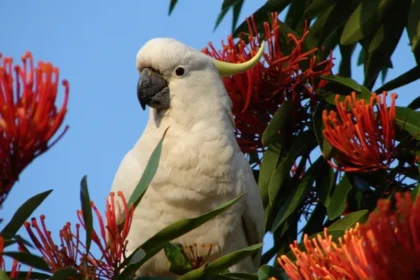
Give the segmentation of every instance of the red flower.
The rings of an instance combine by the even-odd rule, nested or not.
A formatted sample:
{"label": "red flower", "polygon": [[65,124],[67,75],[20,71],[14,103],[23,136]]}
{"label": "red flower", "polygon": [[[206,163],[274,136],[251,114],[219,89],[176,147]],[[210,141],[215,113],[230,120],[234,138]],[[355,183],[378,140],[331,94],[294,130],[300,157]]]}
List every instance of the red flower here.
{"label": "red flower", "polygon": [[0,176],[0,205],[1,205],[21,172],[33,159],[43,153],[62,137],[67,129],[67,126],[53,142],[49,142],[61,126],[66,113],[69,91],[69,85],[67,81],[62,82],[65,89],[63,104],[59,110],[55,105],[57,96],[59,76],[59,70],[50,63],[38,62],[38,68],[34,68],[31,52],[27,52],[22,58],[23,66],[14,66],[11,58],[6,57],[2,59],[0,54],[0,158],[1,165]]}
{"label": "red flower", "polygon": [[333,111],[328,112],[324,109],[323,116],[323,120],[325,128],[323,132],[325,139],[338,151],[334,154],[335,164],[330,160],[329,164],[333,167],[339,170],[349,172],[368,172],[380,169],[388,168],[395,158],[395,140],[396,122],[395,101],[398,95],[394,94],[391,95],[391,105],[389,109],[386,106],[386,92],[382,94],[382,98],[374,94],[370,97],[370,102],[366,103],[363,99],[356,99],[356,94],[354,91],[351,96],[347,96],[343,102],[339,102],[339,95],[335,96],[337,112]]}
{"label": "red flower", "polygon": [[[237,138],[243,152],[262,151],[261,136],[278,107],[287,99],[298,101],[307,98],[314,98],[314,88],[308,85],[308,81],[313,85],[316,77],[330,73],[332,66],[332,56],[328,60],[317,63],[314,54],[317,48],[303,53],[303,44],[308,34],[306,30],[300,39],[292,34],[288,34],[289,39],[295,45],[290,54],[286,56],[281,52],[279,33],[279,23],[276,12],[271,17],[272,24],[264,22],[264,33],[268,48],[268,52],[264,54],[264,60],[259,62],[256,66],[243,73],[229,77],[223,78],[224,84],[233,102],[233,112],[235,119]],[[248,22],[249,31],[248,38],[248,43],[241,39],[235,44],[233,37],[229,36],[226,44],[222,42],[223,50],[218,52],[211,43],[202,51],[218,60],[237,63],[247,61],[255,55],[261,46],[261,42],[257,35],[258,33],[253,17]],[[302,69],[300,63],[305,60],[309,62],[307,69]]]}
{"label": "red flower", "polygon": [[[97,217],[99,224],[99,232],[93,228],[92,235],[92,241],[99,249],[101,255],[98,259],[90,252],[86,256],[86,246],[80,239],[80,225],[76,223],[76,230],[72,232],[70,223],[67,223],[60,232],[60,248],[56,245],[51,236],[51,232],[47,230],[45,223],[45,215],[40,216],[41,226],[38,225],[37,221],[34,217],[31,223],[27,222],[25,224],[26,229],[35,246],[40,252],[42,256],[51,268],[51,272],[55,272],[61,268],[71,267],[78,271],[80,275],[92,277],[96,279],[103,277],[110,279],[119,272],[121,263],[124,261],[127,242],[126,238],[129,232],[133,215],[134,207],[129,207],[122,193],[118,191],[118,195],[121,199],[123,209],[120,208],[120,204],[115,202],[115,194],[111,192],[106,205],[105,220],[101,215],[93,202],[91,206]],[[78,216],[84,228],[84,222],[80,211],[78,211]],[[87,263],[88,271],[85,268],[85,262]],[[34,228],[35,232],[31,229]]]}
{"label": "red flower", "polygon": [[394,209],[390,200],[379,200],[376,212],[371,213],[367,223],[351,229],[345,233],[344,238],[340,238],[338,244],[332,241],[332,237],[328,233],[326,228],[323,236],[319,235],[311,240],[305,234],[304,241],[305,251],[300,250],[296,241],[290,246],[296,258],[296,262],[291,261],[285,254],[278,259],[279,263],[291,279],[376,279],[380,280],[403,279],[418,279],[420,272],[420,196],[412,204],[410,192],[403,193],[396,193],[395,197],[396,203]]}

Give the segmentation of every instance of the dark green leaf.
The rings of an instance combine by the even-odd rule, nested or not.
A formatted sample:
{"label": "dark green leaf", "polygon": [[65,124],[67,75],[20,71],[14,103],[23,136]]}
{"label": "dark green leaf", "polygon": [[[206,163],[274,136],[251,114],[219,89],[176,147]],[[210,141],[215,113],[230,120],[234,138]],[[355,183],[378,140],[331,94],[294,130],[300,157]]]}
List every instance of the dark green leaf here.
{"label": "dark green leaf", "polygon": [[169,267],[170,271],[178,275],[181,275],[186,273],[193,269],[193,267],[189,259],[185,254],[183,246],[180,244],[174,244],[168,243],[164,245],[164,250],[165,254],[168,259],[169,263]]}
{"label": "dark green leaf", "polygon": [[383,91],[390,91],[395,89],[413,82],[419,79],[420,79],[420,66],[416,66],[414,67],[408,71],[402,74],[396,78],[390,81],[383,85],[375,91],[375,92],[379,93]]}
{"label": "dark green leaf", "polygon": [[263,201],[265,207],[268,203],[269,199],[268,192],[270,182],[274,172],[276,169],[276,164],[279,158],[279,152],[274,151],[272,147],[268,147],[263,156],[262,162],[260,167],[260,171],[258,183],[259,188],[261,197]]}
{"label": "dark green leaf", "polygon": [[244,2],[244,0],[239,0],[241,1],[237,1],[233,7],[233,15],[232,26],[232,30],[231,32],[233,33],[235,29],[236,28],[240,13],[242,9]]}
{"label": "dark green leaf", "polygon": [[9,278],[7,274],[0,268],[0,280],[9,280]]}
{"label": "dark green leaf", "polygon": [[171,14],[173,11],[178,1],[179,0],[170,0],[169,10],[168,15],[172,15]]}
{"label": "dark green leaf", "polygon": [[214,275],[223,272],[223,270],[227,269],[233,265],[238,263],[242,260],[252,255],[257,252],[262,248],[263,244],[261,242],[260,244],[256,244],[240,250],[231,253],[221,257],[216,260],[212,262],[204,269],[204,273],[207,275]]}
{"label": "dark green leaf", "polygon": [[80,194],[81,205],[84,223],[85,223],[86,235],[86,255],[90,254],[89,253],[91,242],[93,226],[93,218],[92,213],[91,202],[88,189],[87,180],[87,176],[85,175],[82,179],[80,185],[81,185]]}
{"label": "dark green leaf", "polygon": [[323,168],[321,172],[322,172],[323,176],[320,176],[317,181],[316,188],[320,203],[321,202],[327,208],[330,203],[332,199],[333,201],[333,196],[331,199],[331,191],[334,185],[335,177],[335,173],[333,168],[328,165],[324,160],[323,162],[326,168]]}
{"label": "dark green leaf", "polygon": [[323,135],[324,125],[322,118],[322,114],[325,107],[325,106],[321,104],[318,104],[315,109],[313,116],[313,125],[315,134],[323,156],[325,160],[329,160],[331,157],[333,149],[332,145],[327,141],[326,142]]}
{"label": "dark green leaf", "polygon": [[74,269],[70,268],[64,268],[55,272],[51,278],[49,279],[52,280],[60,280],[69,278],[78,279],[82,279],[82,278]]}
{"label": "dark green leaf", "polygon": [[[37,272],[31,271],[19,271],[16,276],[13,280],[34,279],[38,279],[36,280],[43,279],[50,279],[51,275],[49,274]],[[10,275],[10,272],[8,271],[5,272],[9,275]],[[28,278],[28,274],[30,274],[30,278]],[[0,276],[0,280],[2,279]]]}
{"label": "dark green leaf", "polygon": [[333,75],[329,76],[321,76],[321,78],[329,82],[337,84],[350,88],[355,91],[357,92],[361,92],[362,90],[362,86],[352,79],[347,77],[344,77]]}
{"label": "dark green leaf", "polygon": [[407,107],[413,110],[418,110],[416,109],[420,108],[420,96],[416,98],[411,102],[410,103]]}
{"label": "dark green leaf", "polygon": [[420,183],[418,183],[416,187],[412,190],[411,195],[412,193],[412,200],[414,201],[416,199],[420,192]]}
{"label": "dark green leaf", "polygon": [[405,130],[416,139],[420,141],[420,113],[419,111],[415,111],[409,108],[403,107],[398,107],[397,105],[396,110],[396,122],[398,126]]}
{"label": "dark green leaf", "polygon": [[311,19],[317,16],[335,3],[335,1],[333,0],[312,0],[306,9],[304,13],[303,18],[307,19]]}
{"label": "dark green leaf", "polygon": [[352,74],[351,67],[351,60],[353,52],[355,48],[356,44],[351,44],[347,45],[340,45],[341,60],[339,68],[339,75],[345,77],[351,77],[351,72]]}
{"label": "dark green leaf", "polygon": [[268,280],[272,278],[270,277],[274,277],[277,280],[284,280],[288,279],[284,272],[284,271],[278,269],[272,266],[266,265],[264,265],[260,267],[258,271],[258,280]]}
{"label": "dark green leaf", "polygon": [[373,34],[373,36],[364,42],[365,56],[364,66],[365,72],[365,78],[364,85],[371,90],[382,69],[388,65],[391,57],[400,39],[403,32],[408,12],[409,4],[407,0],[402,0],[399,4],[393,5],[391,10],[386,15],[387,18],[391,18],[394,20],[385,20]]}
{"label": "dark green leaf", "polygon": [[[139,269],[141,265],[161,250],[166,243],[200,226],[225,211],[245,195],[245,193],[237,197],[224,203],[216,209],[197,217],[178,221],[168,226],[161,230],[148,240],[142,244],[138,250],[128,257],[126,261],[122,266],[124,266],[126,262],[129,262],[128,267],[123,271],[118,279],[124,279]],[[143,250],[147,255],[142,255],[138,258],[134,259],[134,258],[139,250]]]}
{"label": "dark green leaf", "polygon": [[25,264],[31,267],[45,271],[49,271],[50,270],[48,264],[42,258],[32,254],[24,252],[3,252],[3,255],[10,257],[14,259],[23,264]]}
{"label": "dark green leaf", "polygon": [[407,22],[407,32],[411,46],[411,48],[414,54],[417,61],[418,66],[420,66],[420,0],[412,0],[411,2],[410,11]]}
{"label": "dark green leaf", "polygon": [[224,256],[223,256],[212,262],[205,267],[201,267],[195,270],[189,272],[178,278],[180,280],[203,279],[207,276],[212,276],[222,272],[227,269],[233,265],[250,256],[261,249],[263,243],[250,246],[241,250],[236,251]]}
{"label": "dark green leaf", "polygon": [[140,202],[147,188],[153,179],[154,175],[155,175],[158,168],[159,163],[162,150],[162,144],[169,127],[165,131],[162,137],[153,151],[140,180],[132,194],[128,202],[128,205],[134,205],[135,208]]}
{"label": "dark green leaf", "polygon": [[285,21],[286,24],[298,32],[299,26],[300,25],[304,24],[304,20],[301,20],[306,7],[305,6],[306,0],[296,0],[292,1],[287,13]]}
{"label": "dark green leaf", "polygon": [[279,165],[275,170],[271,177],[271,179],[268,187],[268,191],[269,205],[272,207],[276,200],[276,198],[281,189],[281,188],[287,177],[288,179],[290,169],[293,163],[291,156],[289,156],[282,159]]}
{"label": "dark green leaf", "polygon": [[391,5],[393,0],[370,0],[368,1],[362,1],[352,14],[348,20],[344,28],[340,41],[341,45],[353,44],[372,34],[377,28],[381,23],[384,15],[387,10]]}
{"label": "dark green leaf", "polygon": [[[282,11],[290,4],[291,0],[268,0],[257,11],[253,13],[253,16],[258,30],[262,30],[263,24],[264,21],[268,21],[270,17],[270,13],[273,12],[278,12],[280,13]],[[233,35],[234,37],[238,37],[241,33],[246,32],[248,32],[248,26],[246,21],[243,21],[234,32]]]}
{"label": "dark green leaf", "polygon": [[352,185],[349,180],[347,176],[348,175],[344,175],[339,183],[336,187],[333,193],[331,198],[330,203],[327,207],[327,211],[328,217],[331,221],[335,219],[341,215],[345,209],[347,200],[347,196],[351,189],[352,189]]}
{"label": "dark green leaf", "polygon": [[244,2],[244,0],[224,0],[222,5],[221,10],[216,20],[214,30],[217,28],[226,15],[229,10],[233,8],[232,32],[233,33],[236,26],[239,15]]}
{"label": "dark green leaf", "polygon": [[363,223],[367,218],[369,213],[368,210],[358,210],[360,211],[353,212],[347,215],[341,219],[332,224],[329,228],[328,226],[328,232],[333,231],[344,231],[352,227],[358,222],[359,222]]}
{"label": "dark green leaf", "polygon": [[290,215],[298,208],[303,201],[310,189],[312,185],[314,178],[311,178],[311,175],[305,176],[301,181],[292,191],[288,196],[286,200],[282,204],[279,210],[274,221],[273,226],[271,231],[273,232],[277,230],[283,222],[285,222]]}
{"label": "dark green leaf", "polygon": [[229,273],[219,275],[221,276],[227,276],[231,279],[244,280],[258,280],[258,276],[256,274],[246,273],[241,273],[238,272],[234,273]]}
{"label": "dark green leaf", "polygon": [[21,227],[25,221],[29,219],[33,212],[45,199],[53,190],[49,190],[44,192],[43,192],[32,197],[20,206],[13,216],[10,222],[5,226],[1,232],[1,236],[6,237],[13,237]]}
{"label": "dark green leaf", "polygon": [[277,110],[271,120],[264,132],[262,136],[262,142],[264,146],[268,146],[268,145],[273,143],[277,138],[279,134],[279,133],[285,126],[285,125],[289,120],[290,113],[292,108],[293,108],[291,100],[288,100],[282,104]]}

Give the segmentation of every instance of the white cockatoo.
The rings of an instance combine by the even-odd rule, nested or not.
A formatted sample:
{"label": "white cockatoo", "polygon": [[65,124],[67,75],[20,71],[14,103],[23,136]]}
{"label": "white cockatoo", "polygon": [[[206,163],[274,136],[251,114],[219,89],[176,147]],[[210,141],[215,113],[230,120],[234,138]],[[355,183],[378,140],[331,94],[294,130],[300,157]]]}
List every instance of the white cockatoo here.
{"label": "white cockatoo", "polygon": [[[197,244],[199,254],[205,248],[212,247],[210,261],[234,251],[262,242],[264,231],[264,211],[258,188],[249,164],[236,142],[230,98],[220,77],[245,71],[257,63],[263,52],[263,48],[250,60],[241,64],[235,64],[218,61],[173,39],[165,38],[158,38],[148,41],[139,51],[136,58],[136,66],[140,74],[137,91],[139,101],[142,108],[150,107],[149,120],[143,134],[131,150],[124,157],[115,176],[112,191],[122,191],[127,198],[132,194],[153,151],[167,128],[170,127],[163,142],[161,157],[158,169],[142,200],[135,210],[128,239],[128,255],[161,229],[179,220],[198,216],[212,210],[243,193],[248,193],[225,212],[194,230],[174,240],[186,246]],[[162,250],[138,270],[137,275],[165,276],[174,276],[169,271],[168,261]],[[233,272],[254,272],[258,269],[261,253],[244,260],[229,269]]]}

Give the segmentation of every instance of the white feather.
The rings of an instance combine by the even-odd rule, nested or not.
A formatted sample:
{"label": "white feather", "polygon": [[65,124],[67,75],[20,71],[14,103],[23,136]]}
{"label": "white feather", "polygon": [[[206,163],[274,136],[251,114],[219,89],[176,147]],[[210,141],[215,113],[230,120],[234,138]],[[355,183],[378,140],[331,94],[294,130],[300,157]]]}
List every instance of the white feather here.
{"label": "white feather", "polygon": [[[170,126],[164,141],[158,171],[135,212],[129,237],[128,249],[130,253],[160,230],[178,220],[198,216],[216,208],[224,202],[234,198],[245,191],[249,193],[225,212],[198,228],[174,241],[184,244],[215,245],[210,261],[234,251],[262,241],[264,230],[264,214],[259,192],[247,160],[241,152],[235,138],[231,118],[231,102],[215,67],[210,58],[200,52],[190,48],[175,40],[162,38],[149,41],[137,54],[137,68],[150,67],[160,72],[169,83],[171,101],[169,109],[158,111],[150,108],[148,124],[140,139],[122,161],[114,179],[112,191],[122,190],[126,197],[130,196],[140,178],[148,160],[166,128]],[[173,276],[168,270],[168,262],[165,255],[161,252],[140,269],[137,275]],[[259,255],[253,259],[249,258],[231,268],[232,271],[248,272],[257,270],[259,262]],[[181,64],[187,71],[187,76],[180,78],[174,77],[173,70]],[[247,223],[245,232],[243,221]]]}

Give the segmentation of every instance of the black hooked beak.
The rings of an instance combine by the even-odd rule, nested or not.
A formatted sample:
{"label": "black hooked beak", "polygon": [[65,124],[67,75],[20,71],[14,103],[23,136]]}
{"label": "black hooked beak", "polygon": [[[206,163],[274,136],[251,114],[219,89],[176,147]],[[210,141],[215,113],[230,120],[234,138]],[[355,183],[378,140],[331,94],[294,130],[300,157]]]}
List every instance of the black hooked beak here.
{"label": "black hooked beak", "polygon": [[155,72],[149,68],[145,68],[141,71],[139,81],[138,79],[137,93],[140,104],[144,111],[147,105],[156,109],[163,109],[168,108],[170,103],[170,99],[168,83],[161,75]]}

